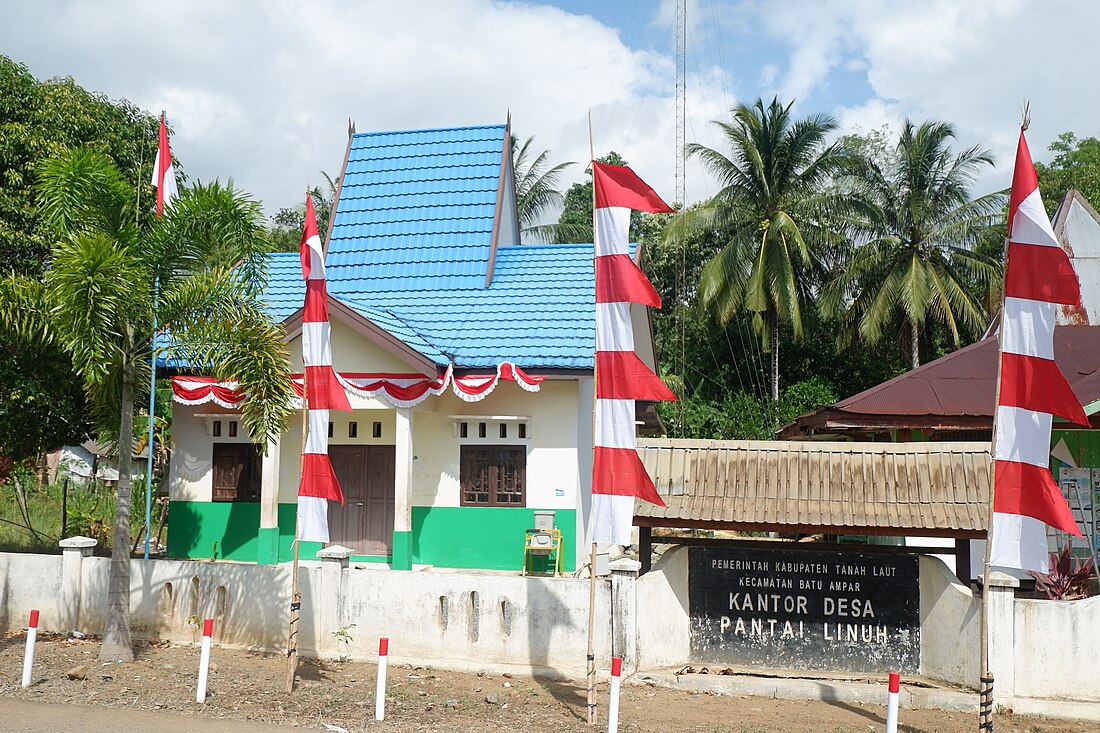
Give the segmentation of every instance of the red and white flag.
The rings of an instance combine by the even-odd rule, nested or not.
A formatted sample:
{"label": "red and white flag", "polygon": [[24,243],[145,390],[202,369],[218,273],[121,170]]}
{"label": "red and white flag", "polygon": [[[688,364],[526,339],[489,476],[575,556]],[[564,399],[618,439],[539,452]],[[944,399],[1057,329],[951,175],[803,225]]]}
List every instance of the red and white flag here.
{"label": "red and white flag", "polygon": [[163,215],[165,207],[171,207],[171,201],[177,197],[178,192],[169,144],[164,112],[160,115],[159,144],[153,168],[152,185],[157,188],[156,203],[156,214],[159,218]]}
{"label": "red and white flag", "polygon": [[1089,422],[1080,403],[1055,361],[1053,340],[1058,305],[1080,305],[1079,284],[1071,262],[1055,236],[1041,199],[1036,172],[1024,136],[1021,130],[1011,193],[1009,215],[1009,240],[1001,334],[1001,374],[995,420],[995,465],[991,565],[1049,573],[1047,526],[1081,536],[1067,502],[1048,469],[1052,418],[1056,415],[1087,426]]}
{"label": "red and white flag", "polygon": [[629,168],[592,162],[595,196],[594,226],[596,287],[595,422],[593,475],[590,527],[591,543],[630,544],[635,497],[664,506],[637,453],[635,437],[635,400],[676,400],[675,394],[635,354],[630,308],[632,303],[660,307],[660,298],[629,252],[629,227],[631,210],[661,213],[674,211]]}
{"label": "red and white flag", "polygon": [[338,501],[343,504],[343,496],[328,455],[329,409],[352,410],[349,401],[333,370],[324,259],[311,197],[307,196],[304,229],[300,244],[300,257],[306,289],[301,338],[308,414],[308,426],[298,496],[298,540],[328,543],[328,501]]}

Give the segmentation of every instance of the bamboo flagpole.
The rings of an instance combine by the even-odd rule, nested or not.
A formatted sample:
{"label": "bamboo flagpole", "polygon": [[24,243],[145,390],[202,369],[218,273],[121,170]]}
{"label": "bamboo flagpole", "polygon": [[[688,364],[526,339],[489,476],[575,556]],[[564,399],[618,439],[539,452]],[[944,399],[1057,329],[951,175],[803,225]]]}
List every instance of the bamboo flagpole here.
{"label": "bamboo flagpole", "polygon": [[[296,516],[295,528],[295,538],[293,542],[293,555],[289,622],[285,687],[287,693],[293,692],[294,688],[298,659],[297,644],[298,626],[300,618],[301,596],[299,585],[299,564],[300,532]],[[302,389],[302,453],[304,457],[306,448],[309,428],[308,423],[308,396],[306,371],[303,364]],[[304,471],[304,458],[301,465]]]}
{"label": "bamboo flagpole", "polygon": [[677,400],[676,396],[636,353],[631,312],[635,306],[660,308],[661,299],[639,266],[629,240],[631,212],[674,213],[655,191],[628,167],[601,163],[592,159],[595,298],[595,330],[593,432],[593,469],[589,529],[592,544],[589,631],[589,723],[595,723],[595,662],[593,650],[596,544],[631,545],[635,500],[641,499],[660,506],[665,506],[636,451],[636,401]]}
{"label": "bamboo flagpole", "polygon": [[329,539],[328,510],[330,500],[343,502],[342,493],[328,454],[329,411],[333,409],[351,411],[351,406],[332,364],[328,306],[324,261],[325,253],[319,237],[312,198],[307,191],[305,213],[305,224],[300,247],[305,293],[304,304],[301,314],[303,437],[301,472],[297,495],[296,529],[292,578],[291,615],[288,643],[287,691],[292,691],[297,660],[297,625],[300,612],[301,596],[298,586],[300,545],[302,541],[328,543]]}
{"label": "bamboo flagpole", "polygon": [[[594,648],[594,627],[596,588],[596,567],[597,545],[593,538],[590,548],[589,571],[590,578],[589,589],[589,603],[587,625],[587,642],[586,671],[587,693],[587,723],[594,726],[597,722],[596,683],[596,674]],[[597,377],[596,346],[594,343],[592,428],[593,444],[593,459],[595,454]],[[588,123],[590,154],[590,161],[594,162],[594,148],[592,128],[591,110],[588,109]],[[593,239],[595,240],[596,223],[595,200],[595,170],[592,166],[593,186]],[[593,272],[595,272],[596,246],[594,241],[593,260]],[[591,521],[589,522],[589,533],[592,537]]]}
{"label": "bamboo flagpole", "polygon": [[998,337],[999,353],[997,391],[991,447],[992,488],[983,575],[981,630],[981,661],[979,729],[987,732],[993,729],[992,633],[990,621],[991,566],[1043,573],[1049,572],[1048,530],[1052,528],[1080,536],[1081,532],[1066,499],[1050,472],[1051,424],[1055,415],[1086,426],[1090,422],[1054,356],[1054,336],[1059,305],[1080,305],[1080,288],[1072,261],[1053,232],[1040,196],[1038,179],[1024,135],[1029,123],[1025,106],[1015,163],[1010,197],[1004,295]]}

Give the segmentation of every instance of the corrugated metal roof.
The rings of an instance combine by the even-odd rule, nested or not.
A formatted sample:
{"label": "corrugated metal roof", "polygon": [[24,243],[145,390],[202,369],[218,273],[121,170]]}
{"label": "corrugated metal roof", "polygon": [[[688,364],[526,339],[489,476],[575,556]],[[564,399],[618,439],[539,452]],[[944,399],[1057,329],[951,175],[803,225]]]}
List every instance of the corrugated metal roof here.
{"label": "corrugated metal roof", "polygon": [[[868,415],[993,416],[998,354],[998,340],[994,337],[989,337],[841,401],[826,410]],[[1089,378],[1100,368],[1100,327],[1082,326],[1058,326],[1055,331],[1054,344],[1056,361],[1079,399],[1086,405],[1100,399],[1100,379]]]}
{"label": "corrugated metal roof", "polygon": [[768,526],[780,531],[840,534],[872,534],[972,536],[984,533],[987,522],[990,492],[990,460],[988,443],[872,443],[788,441],[722,441],[638,439],[638,452],[668,507],[662,508],[639,500],[635,504],[635,522],[653,526],[761,529]]}

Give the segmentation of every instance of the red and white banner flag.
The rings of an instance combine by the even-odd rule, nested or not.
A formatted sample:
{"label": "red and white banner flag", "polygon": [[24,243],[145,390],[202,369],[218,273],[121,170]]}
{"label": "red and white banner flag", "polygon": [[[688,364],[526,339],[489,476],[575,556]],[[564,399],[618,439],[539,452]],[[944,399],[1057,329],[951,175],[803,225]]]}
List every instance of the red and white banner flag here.
{"label": "red and white banner flag", "polygon": [[631,210],[670,214],[673,210],[629,168],[592,162],[595,194],[594,222],[596,291],[595,422],[592,500],[590,520],[591,543],[630,544],[635,497],[664,506],[636,451],[635,400],[676,400],[676,395],[636,356],[630,312],[631,303],[660,307],[660,298],[630,254],[628,237]]}
{"label": "red and white banner flag", "polygon": [[165,207],[171,207],[171,201],[178,196],[178,192],[169,144],[164,112],[160,115],[159,144],[153,168],[152,185],[157,188],[156,201],[156,214],[159,218],[163,215]]}
{"label": "red and white banner flag", "polygon": [[1055,236],[1041,199],[1036,172],[1024,136],[1021,130],[1012,186],[1009,214],[1009,240],[1001,334],[1001,374],[995,420],[995,465],[991,565],[1049,573],[1047,526],[1080,536],[1081,532],[1064,497],[1049,470],[1050,437],[1054,414],[1087,426],[1089,422],[1080,403],[1055,361],[1053,339],[1058,305],[1080,305],[1079,284],[1071,262]]}
{"label": "red and white banner flag", "polygon": [[304,229],[300,245],[301,266],[306,287],[301,339],[303,365],[306,383],[306,407],[308,411],[308,426],[298,496],[298,540],[328,543],[328,501],[345,501],[328,455],[329,409],[352,410],[347,396],[333,369],[324,259],[311,197],[307,196]]}

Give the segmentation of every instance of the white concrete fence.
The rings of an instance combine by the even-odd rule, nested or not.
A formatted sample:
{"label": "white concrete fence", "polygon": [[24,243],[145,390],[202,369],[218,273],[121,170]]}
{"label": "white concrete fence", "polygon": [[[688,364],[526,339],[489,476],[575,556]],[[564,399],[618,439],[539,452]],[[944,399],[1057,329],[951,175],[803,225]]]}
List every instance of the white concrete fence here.
{"label": "white concrete fence", "polygon": [[[379,637],[389,637],[391,661],[466,670],[527,671],[548,675],[577,676],[585,674],[588,580],[449,571],[392,571],[369,564],[349,568],[348,551],[330,547],[319,562],[303,563],[299,577],[303,603],[298,648],[305,655],[374,661]],[[214,618],[215,644],[278,652],[286,648],[291,568],[216,561],[134,560],[131,564],[131,623],[135,639],[198,643],[204,618]],[[1022,712],[1051,712],[1051,700],[1062,706],[1093,706],[1100,701],[1100,676],[1092,673],[1100,652],[1100,598],[1063,602],[1015,599],[1016,579],[996,575],[989,600],[996,702]],[[686,548],[667,551],[653,571],[638,579],[638,563],[624,559],[611,562],[611,577],[597,579],[596,648],[598,669],[609,669],[611,657],[622,656],[624,673],[664,670],[690,662]],[[39,609],[41,631],[101,633],[104,625],[109,559],[90,555],[95,541],[77,537],[62,541],[63,556],[0,553],[0,630],[22,629],[31,609]],[[972,688],[978,679],[980,602],[938,559],[920,558],[921,675]]]}
{"label": "white concrete fence", "polygon": [[[573,676],[585,673],[589,580],[469,572],[395,571],[370,564],[349,568],[349,550],[329,548],[320,553],[324,560],[301,563],[299,578],[302,600],[298,648],[302,654],[373,662],[379,637],[389,637],[391,662],[428,664],[453,669],[529,671],[544,675]],[[215,644],[272,651],[286,650],[291,574],[290,565],[264,566],[227,561],[131,560],[131,630],[135,639],[199,642],[203,618],[214,618]],[[0,553],[0,630],[23,628],[30,609],[40,609],[42,632],[101,634],[105,621],[109,558],[92,556],[93,540],[78,537],[62,541],[63,556]],[[597,579],[595,642],[598,664],[609,669],[611,656],[622,656],[633,665],[636,654],[623,646],[634,636],[634,587],[639,564],[627,559],[611,562],[611,576]]]}

